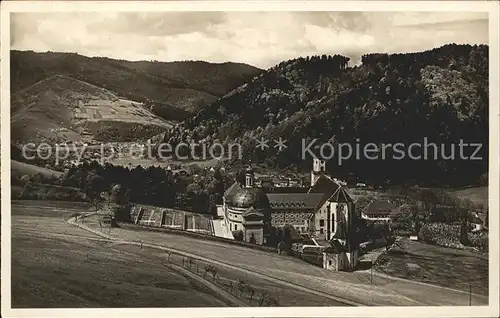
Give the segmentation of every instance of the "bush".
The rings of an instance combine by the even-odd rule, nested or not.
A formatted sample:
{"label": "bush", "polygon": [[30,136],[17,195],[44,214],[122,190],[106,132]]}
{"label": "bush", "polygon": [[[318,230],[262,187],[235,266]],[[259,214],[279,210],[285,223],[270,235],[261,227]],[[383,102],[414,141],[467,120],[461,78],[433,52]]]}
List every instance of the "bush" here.
{"label": "bush", "polygon": [[436,243],[436,239],[435,236],[428,227],[429,226],[426,225],[422,226],[418,234],[419,240],[420,240],[428,244],[434,244]]}
{"label": "bush", "polygon": [[28,182],[24,187],[18,197],[19,199],[30,200],[44,200],[67,201],[85,201],[85,195],[78,189],[48,185],[44,184],[40,184]]}
{"label": "bush", "polygon": [[243,241],[243,231],[239,230],[238,231],[234,231],[232,232],[233,236],[236,241]]}
{"label": "bush", "polygon": [[456,248],[460,249],[464,248],[464,244],[462,244],[460,239],[461,229],[461,224],[455,223],[456,224],[436,223],[432,223],[423,225],[419,233],[419,238],[425,242],[430,244],[434,244],[451,248]]}
{"label": "bush", "polygon": [[471,245],[477,248],[482,252],[488,252],[488,245],[489,241],[488,232],[477,232],[479,233],[475,233],[469,234],[469,238]]}
{"label": "bush", "polygon": [[114,217],[114,219],[118,222],[131,222],[131,213],[132,206],[129,204],[119,204],[121,205],[109,203],[109,207],[110,211]]}
{"label": "bush", "polygon": [[467,222],[465,221],[463,221],[460,227],[460,243],[462,243],[464,245],[471,245],[471,243],[468,236],[468,229]]}
{"label": "bush", "polygon": [[277,246],[278,251],[283,252],[287,254],[290,252],[290,247],[286,242],[282,241],[280,241]]}

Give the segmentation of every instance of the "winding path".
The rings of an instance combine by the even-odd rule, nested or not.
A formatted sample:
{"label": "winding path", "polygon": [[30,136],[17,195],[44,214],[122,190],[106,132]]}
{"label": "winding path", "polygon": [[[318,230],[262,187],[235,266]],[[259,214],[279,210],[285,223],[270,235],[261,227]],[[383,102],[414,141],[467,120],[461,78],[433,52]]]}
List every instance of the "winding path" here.
{"label": "winding path", "polygon": [[208,263],[219,266],[222,266],[235,271],[239,271],[249,275],[252,275],[281,285],[285,287],[293,288],[301,291],[330,299],[333,301],[342,305],[359,306],[363,304],[324,293],[324,292],[302,286],[260,273],[239,267],[222,261],[216,260],[198,255],[173,248],[152,244],[134,241],[121,240],[110,235],[101,232],[83,224],[77,223],[70,219],[68,223],[74,225],[98,235],[100,235],[107,239],[115,242],[114,246],[123,244],[139,246],[162,250]]}

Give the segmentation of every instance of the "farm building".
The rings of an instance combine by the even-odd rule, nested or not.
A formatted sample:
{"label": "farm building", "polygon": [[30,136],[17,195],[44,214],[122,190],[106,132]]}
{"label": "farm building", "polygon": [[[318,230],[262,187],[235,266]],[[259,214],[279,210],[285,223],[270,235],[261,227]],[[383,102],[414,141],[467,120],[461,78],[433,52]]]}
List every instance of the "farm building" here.
{"label": "farm building", "polygon": [[372,221],[379,221],[390,222],[394,214],[397,210],[397,206],[391,203],[384,201],[372,200],[368,205],[365,210],[361,214],[361,218]]}

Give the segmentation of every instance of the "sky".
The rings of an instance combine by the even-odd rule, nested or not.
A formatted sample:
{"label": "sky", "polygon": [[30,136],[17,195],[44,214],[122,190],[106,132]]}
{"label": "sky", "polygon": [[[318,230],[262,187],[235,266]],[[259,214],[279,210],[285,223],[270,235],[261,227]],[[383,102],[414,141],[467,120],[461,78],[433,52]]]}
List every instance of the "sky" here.
{"label": "sky", "polygon": [[238,62],[250,64],[265,69],[285,60],[302,56],[328,54],[340,54],[350,57],[353,63],[358,63],[362,54],[373,53],[418,52],[451,43],[464,44],[488,44],[488,13],[460,12],[223,12],[91,12],[78,12],[38,13],[11,13],[11,48],[21,50],[71,52],[87,56],[101,56],[129,60],[149,60],[168,61],[201,60],[212,62]]}

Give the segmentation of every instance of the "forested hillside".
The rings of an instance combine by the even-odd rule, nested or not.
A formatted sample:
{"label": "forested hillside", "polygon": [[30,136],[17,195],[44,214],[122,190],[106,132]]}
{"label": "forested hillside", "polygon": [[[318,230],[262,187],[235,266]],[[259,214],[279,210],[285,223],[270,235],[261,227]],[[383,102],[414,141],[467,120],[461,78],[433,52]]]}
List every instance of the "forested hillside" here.
{"label": "forested hillside", "polygon": [[[362,66],[347,67],[348,58],[341,56],[316,56],[285,61],[263,73],[205,108],[192,118],[173,128],[157,139],[174,144],[182,141],[239,142],[245,146],[247,159],[273,167],[285,167],[294,166],[309,170],[310,160],[301,160],[302,138],[307,142],[314,138],[337,145],[341,143],[360,144],[361,150],[366,143],[384,144],[403,143],[407,147],[413,143],[422,144],[426,137],[429,143],[446,144],[444,156],[451,155],[451,144],[456,143],[455,158],[460,159],[459,142],[484,144],[477,156],[482,156],[483,160],[445,160],[439,148],[436,160],[431,147],[427,159],[416,160],[406,157],[400,160],[392,159],[392,153],[387,151],[385,159],[371,160],[364,158],[352,158],[338,165],[337,156],[328,161],[328,169],[333,175],[344,177],[354,174],[358,179],[375,184],[392,184],[411,183],[453,185],[474,183],[487,171],[488,119],[488,46],[457,45],[453,44],[423,52],[407,54],[369,54],[362,57]],[[287,141],[287,148],[278,153],[271,142],[269,148],[263,151],[255,147],[255,140],[262,137],[272,140],[282,137]],[[466,148],[464,155],[470,157],[476,148]]]}
{"label": "forested hillside", "polygon": [[78,54],[49,52],[45,53],[38,53],[31,51],[11,51],[11,86],[12,92],[16,92],[54,75],[65,75],[104,88],[129,99],[145,103],[150,110],[157,115],[169,120],[183,120],[226,93],[262,71],[259,69],[245,64],[229,63],[216,64],[196,61],[174,62],[167,62],[147,61],[133,62],[100,57],[89,58]]}

